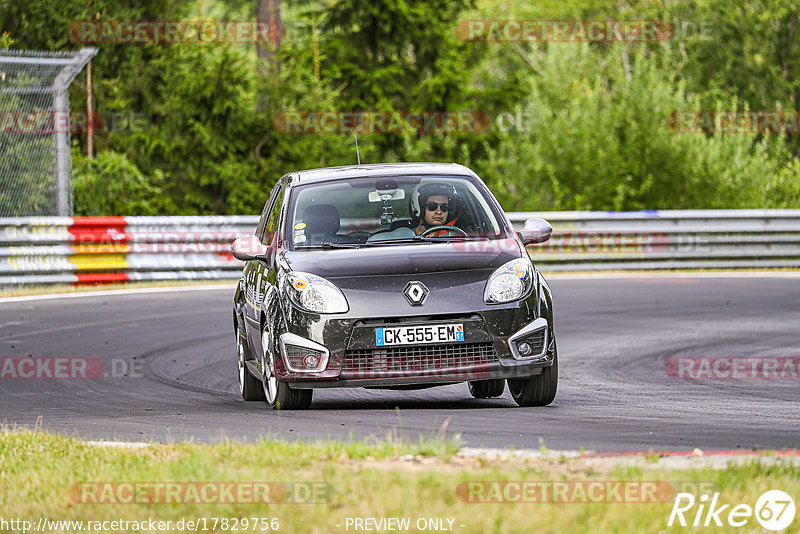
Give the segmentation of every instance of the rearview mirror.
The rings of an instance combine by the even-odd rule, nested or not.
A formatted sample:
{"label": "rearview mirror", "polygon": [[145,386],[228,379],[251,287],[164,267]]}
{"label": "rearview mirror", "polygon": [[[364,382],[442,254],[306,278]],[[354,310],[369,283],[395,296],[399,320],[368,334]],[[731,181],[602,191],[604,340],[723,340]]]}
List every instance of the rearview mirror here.
{"label": "rearview mirror", "polygon": [[380,202],[384,200],[401,200],[405,198],[405,191],[402,189],[398,189],[394,190],[370,191],[368,197],[370,202]]}
{"label": "rearview mirror", "polygon": [[231,252],[234,257],[242,261],[251,261],[257,258],[255,257],[267,254],[267,246],[261,243],[255,235],[249,235],[237,238],[231,245]]}
{"label": "rearview mirror", "polygon": [[552,234],[553,229],[549,222],[540,218],[530,218],[525,221],[523,228],[518,234],[524,245],[543,243],[549,240]]}

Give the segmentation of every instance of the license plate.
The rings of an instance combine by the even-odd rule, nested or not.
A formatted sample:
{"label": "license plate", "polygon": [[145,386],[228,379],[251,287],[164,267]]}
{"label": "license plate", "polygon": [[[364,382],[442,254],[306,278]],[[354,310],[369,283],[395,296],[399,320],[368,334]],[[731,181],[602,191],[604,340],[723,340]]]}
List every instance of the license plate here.
{"label": "license plate", "polygon": [[376,346],[403,345],[451,342],[464,342],[464,330],[463,323],[456,324],[438,324],[418,326],[376,328],[375,332]]}

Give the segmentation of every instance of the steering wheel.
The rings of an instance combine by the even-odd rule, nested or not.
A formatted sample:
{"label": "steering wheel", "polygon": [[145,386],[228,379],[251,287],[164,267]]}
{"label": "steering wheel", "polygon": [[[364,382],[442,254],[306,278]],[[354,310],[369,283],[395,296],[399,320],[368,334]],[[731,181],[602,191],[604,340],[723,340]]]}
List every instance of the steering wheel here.
{"label": "steering wheel", "polygon": [[448,233],[458,234],[464,237],[469,237],[468,233],[461,229],[455,226],[445,225],[439,225],[427,229],[420,234],[421,237],[427,237],[431,233],[439,231],[444,230]]}

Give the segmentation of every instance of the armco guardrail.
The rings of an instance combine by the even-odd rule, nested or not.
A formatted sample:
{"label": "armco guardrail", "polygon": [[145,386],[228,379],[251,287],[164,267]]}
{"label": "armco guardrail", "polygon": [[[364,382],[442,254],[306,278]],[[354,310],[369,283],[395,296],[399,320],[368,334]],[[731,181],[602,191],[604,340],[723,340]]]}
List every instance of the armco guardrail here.
{"label": "armco guardrail", "polygon": [[[242,264],[230,255],[230,243],[238,236],[251,234],[257,224],[257,216],[177,216],[173,217],[57,217],[0,219],[0,285],[118,282],[133,280],[232,279],[239,277]],[[509,213],[510,220],[519,228],[528,217],[544,217],[554,225],[554,235],[548,243],[530,249],[537,267],[546,272],[558,271],[635,269],[800,267],[800,210],[698,210],[686,211]]]}
{"label": "armco guardrail", "polygon": [[228,279],[238,277],[243,264],[230,254],[230,243],[239,236],[253,233],[258,221],[258,216],[177,216],[173,217],[86,217],[64,218],[57,217],[0,219],[0,285],[59,283],[90,283],[190,279]]}
{"label": "armco guardrail", "polygon": [[544,217],[552,223],[555,233],[549,242],[532,249],[531,255],[537,267],[544,271],[724,268],[800,268],[800,210],[653,210],[633,212],[567,212],[509,213],[512,222],[520,226],[526,217]]}

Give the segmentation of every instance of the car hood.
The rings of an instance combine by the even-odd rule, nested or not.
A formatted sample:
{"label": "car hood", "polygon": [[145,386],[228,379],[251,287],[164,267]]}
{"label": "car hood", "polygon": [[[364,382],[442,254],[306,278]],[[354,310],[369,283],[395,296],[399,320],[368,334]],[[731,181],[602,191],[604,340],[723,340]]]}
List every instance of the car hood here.
{"label": "car hood", "polygon": [[[499,307],[484,303],[483,296],[487,280],[493,271],[508,261],[521,257],[521,248],[514,239],[504,242],[483,242],[399,245],[323,251],[297,251],[283,253],[283,259],[292,270],[309,272],[325,277],[341,289],[349,304],[349,312],[338,317],[402,317],[471,313]],[[421,282],[430,292],[422,305],[412,305],[404,295],[405,287],[412,281]],[[518,307],[516,302],[508,306]]]}
{"label": "car hood", "polygon": [[289,270],[307,272],[328,278],[420,274],[453,271],[494,269],[511,260],[522,256],[521,248],[516,240],[510,239],[486,241],[456,241],[448,243],[419,243],[404,245],[367,246],[356,249],[345,249],[286,251],[281,255]]}

